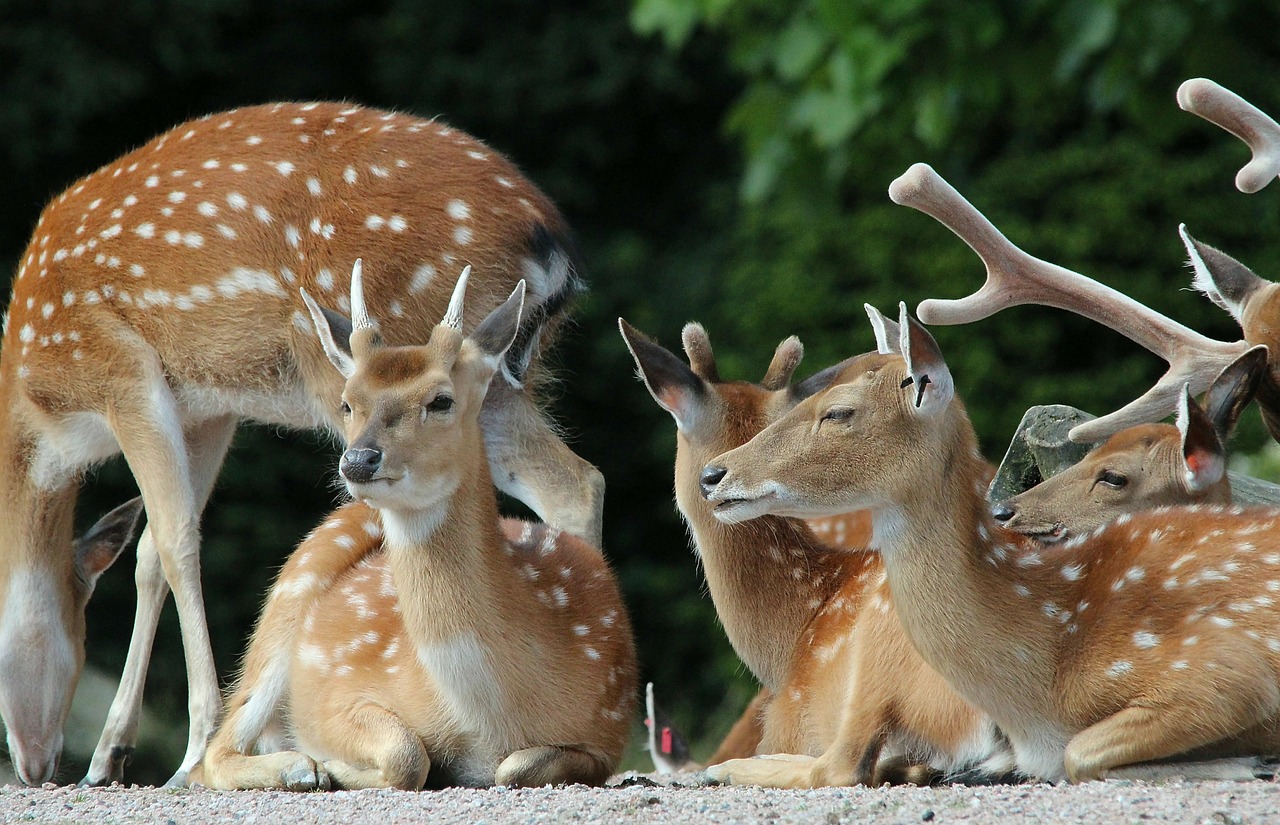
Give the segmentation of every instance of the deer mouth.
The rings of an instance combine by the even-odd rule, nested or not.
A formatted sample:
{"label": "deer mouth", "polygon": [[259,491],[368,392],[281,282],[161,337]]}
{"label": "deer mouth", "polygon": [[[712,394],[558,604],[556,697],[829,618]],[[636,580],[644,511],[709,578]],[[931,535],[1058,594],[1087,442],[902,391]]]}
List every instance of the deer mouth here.
{"label": "deer mouth", "polygon": [[733,523],[754,518],[767,512],[767,503],[777,499],[776,493],[770,492],[759,496],[749,498],[745,497],[729,498],[720,501],[713,507],[713,513],[718,520],[728,523]]}
{"label": "deer mouth", "polygon": [[1069,537],[1069,531],[1066,525],[1062,523],[1056,523],[1051,526],[1031,529],[1015,530],[1015,532],[1020,532],[1044,544],[1055,544],[1063,541]]}

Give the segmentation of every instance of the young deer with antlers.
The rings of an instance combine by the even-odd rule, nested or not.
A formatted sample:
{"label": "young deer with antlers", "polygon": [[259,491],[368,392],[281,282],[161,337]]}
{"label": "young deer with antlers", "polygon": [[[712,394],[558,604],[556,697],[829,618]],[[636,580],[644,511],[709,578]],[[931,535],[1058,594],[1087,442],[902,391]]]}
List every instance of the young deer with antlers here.
{"label": "young deer with antlers", "polygon": [[890,608],[883,569],[875,555],[862,550],[838,550],[825,545],[802,520],[772,517],[742,524],[721,524],[700,493],[700,470],[715,454],[743,443],[803,399],[822,389],[843,368],[840,364],[793,386],[788,384],[803,352],[797,339],[782,342],[761,384],[721,381],[706,332],[696,324],[685,326],[683,339],[689,365],[620,320],[622,334],[654,399],[677,423],[676,499],[691,530],[717,613],[737,654],[772,695],[763,712],[759,752],[808,755],[793,759],[735,760],[709,769],[712,775],[727,781],[794,787],[868,783],[884,778],[908,756],[947,774],[976,766],[998,775],[1010,767],[993,724],[963,700],[914,651]]}
{"label": "young deer with antlers", "polygon": [[365,254],[388,342],[415,343],[444,310],[453,280],[440,274],[470,262],[476,268],[470,324],[501,302],[521,277],[529,284],[521,329],[481,413],[495,482],[551,523],[598,544],[604,479],[560,442],[533,405],[538,357],[581,283],[573,269],[565,224],[553,205],[504,158],[472,137],[433,121],[351,105],[310,103],[253,106],[185,123],[77,182],[43,210],[14,282],[0,359],[0,450],[12,458],[0,477],[9,516],[0,522],[0,600],[20,602],[30,590],[57,609],[29,612],[5,610],[0,642],[22,644],[0,650],[0,700],[19,777],[33,785],[47,780],[57,763],[43,755],[55,750],[83,655],[84,633],[72,581],[71,522],[80,477],[86,469],[122,452],[141,489],[149,518],[137,555],[138,608],[129,653],[118,693],[85,781],[95,785],[119,778],[136,736],[143,683],[160,609],[171,585],[181,624],[189,687],[190,736],[186,756],[171,782],[182,783],[202,754],[221,708],[199,577],[199,519],[238,420],[341,431],[338,408],[341,383],[329,369],[295,288],[302,286],[341,308],[349,304],[340,276]]}
{"label": "young deer with antlers", "polygon": [[[958,692],[990,715],[1012,742],[1020,772],[1048,780],[1171,775],[1248,778],[1268,771],[1252,756],[1280,749],[1280,632],[1280,511],[1191,506],[1122,517],[1064,545],[1070,556],[1049,556],[1038,542],[999,529],[974,482],[980,461],[972,428],[936,342],[902,307],[899,351],[858,357],[829,388],[809,398],[748,443],[712,460],[703,472],[705,494],[720,520],[730,525],[763,515],[814,516],[861,506],[873,510],[874,548],[883,559],[895,608],[907,634],[923,656]],[[999,261],[1010,262],[1011,252],[984,242],[999,234],[926,167],[916,166],[890,188],[894,200],[920,207],[955,229],[980,252],[1000,249]],[[1180,425],[1189,426],[1190,392],[1183,386],[1180,404]]]}
{"label": "young deer with antlers", "polygon": [[352,333],[305,296],[326,353],[347,381],[342,394],[346,439],[339,471],[355,502],[340,509],[300,545],[279,575],[248,651],[244,672],[203,765],[203,782],[217,788],[422,787],[432,769],[449,782],[471,785],[537,785],[568,782],[601,783],[615,769],[627,739],[635,698],[635,659],[629,624],[616,583],[599,550],[565,532],[499,517],[478,417],[490,382],[519,333],[524,284],[467,337],[461,334],[467,271],[463,272],[446,316],[423,346],[388,346],[365,310],[359,266],[351,279]]}

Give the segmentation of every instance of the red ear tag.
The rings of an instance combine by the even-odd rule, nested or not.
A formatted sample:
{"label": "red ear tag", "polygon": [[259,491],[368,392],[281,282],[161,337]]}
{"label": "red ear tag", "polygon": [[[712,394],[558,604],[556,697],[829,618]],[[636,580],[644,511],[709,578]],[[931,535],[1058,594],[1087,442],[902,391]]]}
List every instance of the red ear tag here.
{"label": "red ear tag", "polygon": [[1192,474],[1197,475],[1203,470],[1206,457],[1202,451],[1194,451],[1185,457],[1185,461],[1188,468]]}
{"label": "red ear tag", "polygon": [[661,735],[661,741],[660,745],[661,751],[665,754],[671,754],[673,750],[673,739],[670,727],[663,727]]}

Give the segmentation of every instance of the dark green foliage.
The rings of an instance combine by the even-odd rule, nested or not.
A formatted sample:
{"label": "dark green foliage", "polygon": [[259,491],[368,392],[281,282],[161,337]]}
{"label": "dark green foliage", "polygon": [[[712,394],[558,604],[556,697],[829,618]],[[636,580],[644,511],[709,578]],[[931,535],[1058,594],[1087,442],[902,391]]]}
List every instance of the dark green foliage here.
{"label": "dark green foliage", "polygon": [[[11,272],[42,204],[70,182],[188,116],[273,99],[342,98],[442,117],[510,155],[558,201],[577,230],[591,287],[556,353],[555,411],[577,449],[607,476],[606,548],[626,587],[646,675],[658,682],[660,698],[696,739],[722,733],[753,689],[718,627],[671,498],[674,425],[640,387],[614,324],[619,314],[672,349],[688,319],[707,324],[726,378],[759,379],[778,340],[797,332],[809,348],[802,375],[873,345],[861,305],[957,296],[978,287],[984,274],[972,252],[932,219],[888,202],[887,184],[916,160],[928,161],[1027,251],[1102,280],[1211,335],[1237,334],[1227,316],[1190,291],[1177,222],[1270,277],[1280,276],[1280,185],[1247,197],[1230,186],[1247,153],[1233,137],[1176,108],[1173,91],[1186,76],[1207,75],[1279,115],[1277,9],[1241,0],[1051,2],[907,0],[641,0],[630,10],[617,3],[440,2],[327,0],[257,3],[246,0],[120,0],[112,3],[0,0],[0,161],[8,173],[0,256]],[[275,567],[339,495],[331,483],[334,445],[257,428],[240,433],[205,519],[204,579],[216,658],[229,679]],[[935,329],[990,456],[997,457],[1027,405],[1060,402],[1104,413],[1139,395],[1160,373],[1162,364],[1118,335],[1054,310],[1026,306],[968,328]],[[104,577],[90,609],[90,660],[118,673],[132,618],[131,554]],[[161,626],[148,699],[185,725],[185,678],[173,611]],[[127,469],[117,460],[95,475],[79,510],[82,525],[136,493]],[[1254,413],[1247,414],[1236,446],[1255,450],[1264,436]]]}

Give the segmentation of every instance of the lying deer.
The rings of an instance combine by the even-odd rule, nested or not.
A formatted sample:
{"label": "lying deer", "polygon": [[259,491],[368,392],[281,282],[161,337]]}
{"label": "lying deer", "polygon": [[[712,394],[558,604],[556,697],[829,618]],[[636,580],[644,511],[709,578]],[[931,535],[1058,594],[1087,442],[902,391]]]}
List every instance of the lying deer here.
{"label": "lying deer", "polygon": [[1231,483],[1225,471],[1225,443],[1241,412],[1249,404],[1266,369],[1267,350],[1255,347],[1224,369],[1207,391],[1205,416],[1194,416],[1189,427],[1181,428],[1168,424],[1140,424],[1129,427],[1108,438],[1077,463],[1033,487],[993,506],[993,515],[1005,528],[1033,537],[1048,545],[1089,533],[1124,514],[1165,506],[1195,504],[1231,504]]}
{"label": "lying deer", "polygon": [[466,338],[461,331],[468,270],[464,270],[444,319],[423,346],[390,346],[366,312],[359,266],[352,276],[350,326],[304,296],[325,351],[346,382],[341,398],[347,445],[338,469],[355,502],[341,508],[297,547],[274,584],[222,724],[204,760],[202,782],[216,788],[421,788],[433,768],[448,781],[468,785],[536,785],[572,782],[599,784],[614,771],[626,742],[635,701],[635,660],[630,628],[616,582],[598,549],[565,532],[499,517],[479,419],[487,388],[520,331],[523,283]]}
{"label": "lying deer", "polygon": [[4,610],[0,641],[23,646],[0,649],[0,701],[19,778],[32,785],[48,780],[83,656],[84,636],[71,550],[72,514],[84,471],[122,451],[145,499],[148,522],[138,549],[138,611],[121,684],[85,781],[96,785],[119,779],[136,737],[143,684],[160,609],[172,586],[182,630],[189,689],[190,735],[184,761],[170,782],[181,784],[201,756],[221,707],[199,575],[200,517],[239,419],[340,433],[340,383],[329,369],[296,288],[301,286],[342,309],[349,305],[342,277],[359,253],[365,255],[388,342],[417,343],[445,309],[454,273],[466,262],[476,267],[468,325],[502,301],[521,277],[528,281],[527,311],[482,415],[495,482],[551,523],[598,544],[604,479],[555,436],[535,407],[539,355],[582,283],[573,270],[566,225],[554,206],[503,157],[477,140],[440,123],[354,105],[306,103],[248,107],[184,123],[73,184],[43,210],[14,279],[0,359],[0,451],[11,457],[0,477],[9,516],[0,521],[0,601],[18,604],[36,587],[55,608],[42,611]]}
{"label": "lying deer", "polygon": [[[1280,749],[1280,636],[1276,631],[1280,582],[1280,511],[1195,506],[1152,511],[1118,519],[1064,545],[1071,557],[1050,556],[1035,540],[998,530],[975,483],[981,464],[975,436],[936,341],[901,307],[900,351],[857,357],[827,389],[811,396],[745,445],[712,459],[702,473],[705,495],[719,521],[732,526],[760,516],[811,517],[865,506],[873,511],[873,546],[883,560],[895,609],[906,633],[922,655],[960,694],[991,716],[1012,743],[1018,771],[1047,780],[1169,776],[1249,778],[1266,770],[1253,755]],[[999,233],[931,171],[918,164],[890,187],[894,200],[928,210],[981,251],[1000,250],[1000,264],[1014,260],[1009,249],[990,242]],[[1184,386],[1179,407],[1180,425],[1190,427],[1190,394]]]}
{"label": "lying deer", "polygon": [[801,787],[872,782],[887,776],[909,755],[947,774],[974,767],[999,775],[1009,768],[1002,740],[992,724],[960,697],[915,653],[890,607],[882,565],[873,552],[831,549],[800,519],[769,518],[738,524],[722,524],[700,494],[700,469],[715,455],[747,441],[768,423],[823,387],[843,369],[840,364],[791,387],[789,383],[803,350],[794,337],[780,344],[761,384],[721,381],[706,331],[692,323],[682,333],[688,364],[620,320],[622,334],[655,401],[672,415],[677,424],[676,495],[678,506],[689,525],[717,613],[737,654],[772,696],[763,713],[759,752],[819,755],[818,760],[736,760],[709,769],[714,777],[735,782]]}

